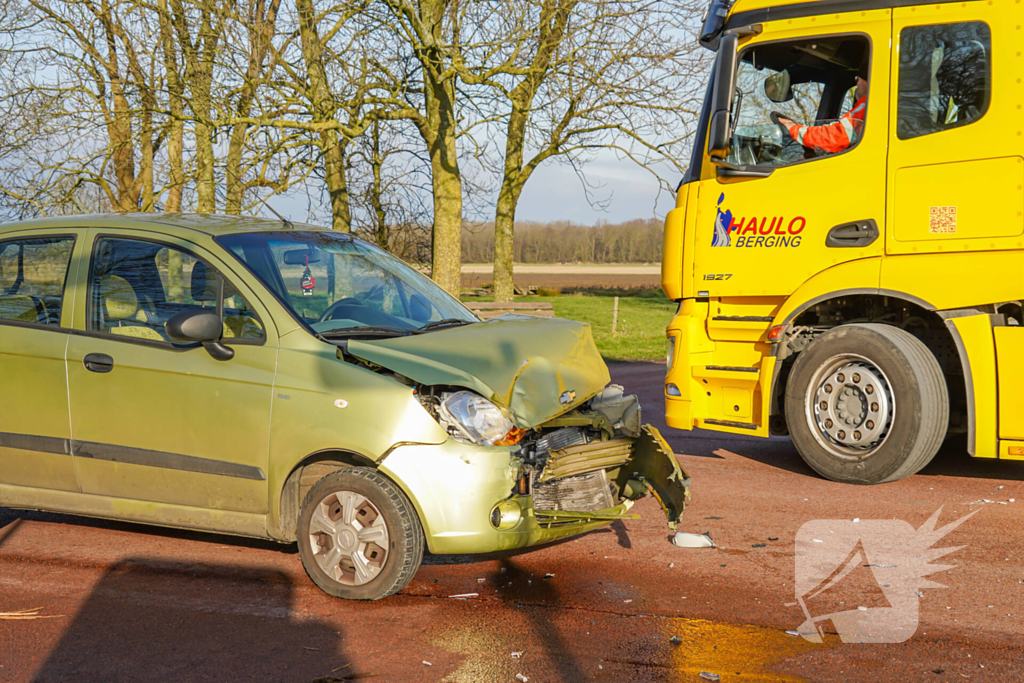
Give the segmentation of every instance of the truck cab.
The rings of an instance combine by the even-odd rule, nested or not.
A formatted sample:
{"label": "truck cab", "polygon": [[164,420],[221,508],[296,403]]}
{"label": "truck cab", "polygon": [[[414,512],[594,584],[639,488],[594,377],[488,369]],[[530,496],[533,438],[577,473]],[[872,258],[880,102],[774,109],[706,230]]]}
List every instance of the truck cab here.
{"label": "truck cab", "polygon": [[950,434],[965,434],[969,453],[975,457],[1024,459],[1024,332],[1020,305],[1024,295],[1024,57],[1024,8],[1014,0],[956,2],[712,0],[699,41],[716,54],[688,168],[666,222],[661,286],[679,309],[667,328],[669,357],[665,388],[667,424],[680,430],[699,428],[751,435],[789,434],[805,462],[827,479],[864,484],[894,481],[923,469]]}

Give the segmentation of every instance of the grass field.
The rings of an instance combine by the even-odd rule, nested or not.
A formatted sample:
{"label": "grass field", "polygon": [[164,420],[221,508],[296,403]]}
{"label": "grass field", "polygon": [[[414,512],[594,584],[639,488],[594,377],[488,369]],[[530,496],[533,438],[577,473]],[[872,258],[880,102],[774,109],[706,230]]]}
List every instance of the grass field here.
{"label": "grass field", "polygon": [[[612,335],[613,296],[609,294],[516,297],[516,302],[551,302],[556,316],[590,323],[597,347],[606,360],[664,360],[666,351],[665,329],[676,308],[676,304],[667,300],[660,291],[647,290],[630,296],[620,296],[617,332]],[[465,297],[464,300],[486,301],[490,298]]]}

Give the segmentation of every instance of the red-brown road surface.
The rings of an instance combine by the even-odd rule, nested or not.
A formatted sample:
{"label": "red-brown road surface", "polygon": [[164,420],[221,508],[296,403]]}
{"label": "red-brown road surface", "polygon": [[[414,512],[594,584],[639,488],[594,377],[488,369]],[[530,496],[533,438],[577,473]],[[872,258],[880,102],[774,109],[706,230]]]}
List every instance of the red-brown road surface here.
{"label": "red-brown road surface", "polygon": [[[961,447],[948,446],[922,474],[877,488],[846,486],[819,479],[802,463],[787,439],[760,440],[664,430],[693,482],[693,500],[683,524],[689,531],[709,531],[721,549],[682,549],[671,546],[661,512],[649,498],[636,505],[643,517],[549,547],[486,557],[430,557],[405,592],[378,603],[354,603],[331,599],[317,590],[304,574],[293,547],[229,537],[0,509],[0,613],[40,607],[44,620],[0,620],[0,681],[423,681],[514,682],[520,672],[532,681],[698,681],[701,670],[719,674],[722,681],[1024,681],[1024,569],[1021,561],[1024,464],[968,460]],[[923,589],[918,634],[902,644],[844,644],[833,634],[818,646],[786,633],[804,619],[794,600],[794,538],[801,523],[818,518],[901,519],[918,528],[941,505],[942,523],[981,509],[943,543],[966,546],[947,558],[957,567],[932,577],[948,587]],[[662,426],[661,366],[626,363],[612,368],[615,379],[641,395],[648,420]],[[446,596],[479,593],[468,600]]]}

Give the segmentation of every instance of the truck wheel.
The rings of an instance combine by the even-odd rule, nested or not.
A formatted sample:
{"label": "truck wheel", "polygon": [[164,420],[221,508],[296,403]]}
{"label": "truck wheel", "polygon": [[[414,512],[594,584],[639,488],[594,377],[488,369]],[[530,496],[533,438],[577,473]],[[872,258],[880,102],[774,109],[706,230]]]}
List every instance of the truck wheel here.
{"label": "truck wheel", "polygon": [[948,425],[949,401],[944,376],[935,357],[920,340],[900,328],[877,324],[856,324],[837,327],[821,335],[796,357],[786,388],[785,401],[787,420],[793,442],[805,462],[823,477],[839,482],[870,484],[894,481],[918,472],[934,457],[945,437]]}
{"label": "truck wheel", "polygon": [[372,468],[353,467],[344,469],[321,478],[307,493],[299,516],[297,534],[299,553],[306,572],[316,585],[332,596],[349,599],[376,600],[389,596],[405,587],[415,574],[422,560],[424,540],[420,522],[411,503],[397,486]]}

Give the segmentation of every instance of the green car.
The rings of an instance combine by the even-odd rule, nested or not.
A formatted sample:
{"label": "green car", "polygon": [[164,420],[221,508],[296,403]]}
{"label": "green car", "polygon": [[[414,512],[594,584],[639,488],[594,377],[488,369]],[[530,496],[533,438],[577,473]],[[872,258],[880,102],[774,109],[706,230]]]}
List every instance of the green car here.
{"label": "green car", "polygon": [[689,481],[656,429],[641,423],[638,402],[613,384],[585,323],[512,314],[484,321],[404,262],[347,234],[259,219],[217,216],[142,214],[67,217],[0,225],[0,507],[38,509],[295,542],[309,577],[331,596],[379,600],[409,583],[426,549],[434,553],[479,553],[531,546],[583,532],[627,516],[634,501],[652,492],[674,529],[688,498]]}

